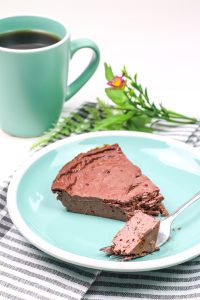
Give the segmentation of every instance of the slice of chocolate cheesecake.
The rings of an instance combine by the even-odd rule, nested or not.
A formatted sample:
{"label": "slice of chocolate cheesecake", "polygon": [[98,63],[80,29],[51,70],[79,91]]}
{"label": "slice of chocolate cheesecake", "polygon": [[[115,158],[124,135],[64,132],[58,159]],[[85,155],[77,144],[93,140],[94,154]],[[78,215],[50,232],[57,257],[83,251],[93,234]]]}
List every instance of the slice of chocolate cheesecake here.
{"label": "slice of chocolate cheesecake", "polygon": [[161,202],[163,198],[158,187],[146,176],[142,173],[139,167],[130,162],[122,151],[118,144],[106,145],[100,148],[96,148],[85,153],[81,153],[72,160],[63,166],[56,177],[52,185],[52,192],[57,193],[57,197],[69,211],[78,213],[87,214],[127,221],[133,216],[135,210],[140,210],[151,215],[156,215],[160,214],[166,216],[168,213]]}
{"label": "slice of chocolate cheesecake", "polygon": [[155,251],[160,249],[156,247],[156,242],[159,230],[160,222],[151,216],[145,214],[140,211],[135,211],[133,216],[131,218],[119,232],[113,238],[111,246],[106,247],[101,249],[101,250],[110,255],[118,255],[123,257],[123,260],[129,260],[135,258],[144,256]]}

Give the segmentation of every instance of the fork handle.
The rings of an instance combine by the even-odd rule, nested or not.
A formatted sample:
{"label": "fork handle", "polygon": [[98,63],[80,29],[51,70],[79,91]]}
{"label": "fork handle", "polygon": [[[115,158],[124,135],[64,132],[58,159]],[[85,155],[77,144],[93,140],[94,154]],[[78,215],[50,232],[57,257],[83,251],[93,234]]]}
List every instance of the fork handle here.
{"label": "fork handle", "polygon": [[191,198],[183,204],[177,209],[176,209],[174,213],[169,216],[169,217],[171,220],[172,221],[181,213],[185,210],[184,209],[188,207],[195,202],[200,199],[200,191],[197,193]]}

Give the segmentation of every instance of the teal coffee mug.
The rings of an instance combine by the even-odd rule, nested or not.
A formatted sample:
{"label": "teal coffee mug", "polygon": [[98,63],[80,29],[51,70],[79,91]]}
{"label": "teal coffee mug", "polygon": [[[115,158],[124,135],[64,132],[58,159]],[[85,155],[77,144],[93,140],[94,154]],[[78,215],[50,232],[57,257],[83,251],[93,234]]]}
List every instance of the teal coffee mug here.
{"label": "teal coffee mug", "polygon": [[[96,44],[92,41],[88,39],[78,39],[71,42],[69,29],[59,22],[45,17],[35,16],[15,16],[1,19],[0,20],[0,126],[2,130],[14,136],[29,137],[39,136],[46,131],[56,123],[62,111],[63,103],[71,97],[85,84],[95,71],[98,65],[100,57],[99,50]],[[67,86],[67,82],[69,65],[70,60],[76,51],[84,48],[88,48],[92,49],[93,53],[91,60],[88,65],[79,76],[71,84]]]}

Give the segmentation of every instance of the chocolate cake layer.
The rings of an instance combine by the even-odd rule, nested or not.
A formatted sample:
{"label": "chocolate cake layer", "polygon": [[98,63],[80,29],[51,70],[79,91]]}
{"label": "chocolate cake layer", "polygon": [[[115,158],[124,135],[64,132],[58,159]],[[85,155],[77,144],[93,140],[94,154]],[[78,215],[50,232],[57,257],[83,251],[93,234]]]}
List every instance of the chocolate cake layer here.
{"label": "chocolate cake layer", "polygon": [[153,252],[159,249],[156,246],[156,242],[159,230],[160,221],[155,219],[151,216],[145,214],[140,211],[135,211],[133,216],[125,225],[115,236],[112,241],[111,246],[106,247],[101,250],[110,255],[114,254],[115,255],[123,256],[123,260],[129,260],[134,258],[143,256]]}
{"label": "chocolate cake layer", "polygon": [[149,214],[156,215],[161,214],[166,216],[167,212],[161,203],[163,198],[158,187],[147,177],[141,172],[140,168],[136,166],[128,160],[118,145],[107,145],[100,148],[96,148],[85,153],[80,154],[62,168],[56,177],[52,185],[52,191],[58,194],[58,198],[69,211],[85,214],[89,214],[121,220],[125,221],[129,219],[133,216],[135,210],[141,210]]}

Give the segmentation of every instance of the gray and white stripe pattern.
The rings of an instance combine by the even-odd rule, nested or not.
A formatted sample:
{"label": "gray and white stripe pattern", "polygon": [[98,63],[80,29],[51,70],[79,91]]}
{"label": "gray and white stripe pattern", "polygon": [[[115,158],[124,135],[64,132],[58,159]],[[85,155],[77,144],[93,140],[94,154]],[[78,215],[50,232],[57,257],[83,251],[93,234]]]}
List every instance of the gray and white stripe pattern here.
{"label": "gray and white stripe pattern", "polygon": [[184,142],[193,146],[194,147],[200,147],[200,125],[185,125],[179,126],[167,123],[163,121],[160,121],[152,126],[154,130],[154,133],[159,134],[163,136],[167,136],[180,141]]}
{"label": "gray and white stripe pattern", "polygon": [[12,223],[7,211],[6,204],[6,195],[9,182],[4,182],[0,189],[0,299],[27,300],[37,299],[41,300],[68,299],[82,299],[83,296],[92,284],[99,272],[92,270],[78,267],[61,262],[51,257],[37,249],[32,245],[28,243],[15,227]]}
{"label": "gray and white stripe pattern", "polygon": [[[77,267],[57,260],[42,252],[28,242],[19,232],[12,223],[6,207],[6,196],[10,178],[9,181],[3,183],[0,189],[0,299],[23,300],[36,300],[79,299],[87,300],[120,299],[200,299],[200,257],[178,266],[157,271],[128,274],[105,272]],[[200,147],[200,126],[194,125],[187,125],[179,127],[175,126],[168,126],[164,123],[154,124],[154,132],[180,140],[196,147]]]}

